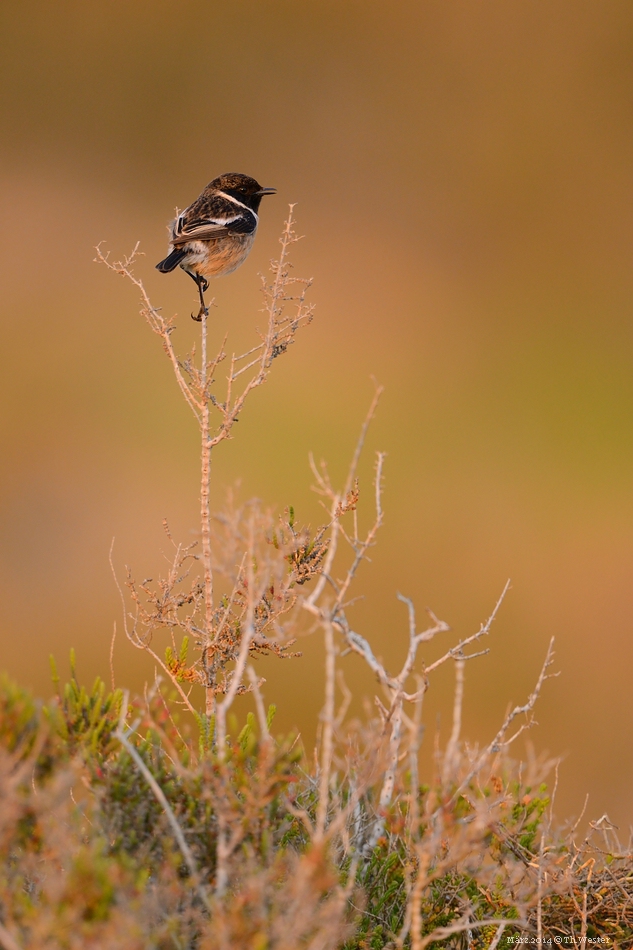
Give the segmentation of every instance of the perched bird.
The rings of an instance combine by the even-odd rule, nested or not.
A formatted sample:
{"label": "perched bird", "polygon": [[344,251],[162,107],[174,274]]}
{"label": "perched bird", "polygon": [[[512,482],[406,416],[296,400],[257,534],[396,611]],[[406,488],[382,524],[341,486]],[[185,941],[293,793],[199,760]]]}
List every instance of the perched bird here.
{"label": "perched bird", "polygon": [[200,311],[192,318],[199,321],[208,313],[203,294],[208,288],[208,278],[229,274],[242,264],[251,249],[259,222],[258,211],[262,196],[276,193],[276,188],[264,188],[254,179],[244,174],[228,173],[217,177],[208,184],[198,198],[171,223],[169,255],[155,266],[162,273],[169,273],[179,266],[197,283],[201,304]]}

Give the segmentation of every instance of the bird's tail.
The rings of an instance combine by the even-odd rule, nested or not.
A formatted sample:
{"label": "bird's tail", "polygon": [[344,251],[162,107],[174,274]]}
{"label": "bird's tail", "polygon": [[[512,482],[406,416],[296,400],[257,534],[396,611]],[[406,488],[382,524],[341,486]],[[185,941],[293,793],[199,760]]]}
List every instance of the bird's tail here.
{"label": "bird's tail", "polygon": [[187,252],[181,248],[176,248],[163,260],[156,265],[156,268],[162,273],[168,273],[174,270],[180,263],[186,255]]}

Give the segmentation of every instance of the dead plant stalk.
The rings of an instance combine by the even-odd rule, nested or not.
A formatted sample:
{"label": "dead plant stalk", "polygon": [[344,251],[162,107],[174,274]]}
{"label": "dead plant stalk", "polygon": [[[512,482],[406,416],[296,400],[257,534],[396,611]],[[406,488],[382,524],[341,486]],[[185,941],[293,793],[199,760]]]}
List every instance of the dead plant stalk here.
{"label": "dead plant stalk", "polygon": [[[226,336],[213,359],[208,356],[209,318],[204,315],[201,324],[200,359],[196,360],[196,348],[183,358],[177,356],[172,340],[176,325],[173,318],[166,319],[152,303],[142,281],[132,271],[139,254],[138,243],[132,253],[121,261],[111,262],[108,255],[97,248],[97,260],[132,282],[140,293],[142,314],[153,332],[159,336],[180,390],[198,425],[201,446],[200,489],[200,526],[201,554],[177,545],[168,579],[160,583],[160,593],[153,593],[145,581],[139,588],[128,570],[128,583],[135,609],[130,615],[124,607],[125,631],[134,646],[148,651],[171,678],[188,708],[195,711],[178,675],[150,648],[152,632],[158,625],[181,630],[186,636],[192,636],[201,655],[196,672],[189,675],[189,681],[204,686],[207,722],[216,714],[217,692],[229,692],[223,714],[238,691],[250,690],[253,686],[242,686],[249,648],[255,637],[254,625],[247,622],[244,636],[237,639],[227,654],[225,621],[244,576],[240,568],[226,607],[217,618],[212,544],[211,487],[211,462],[213,449],[229,438],[250,394],[265,382],[275,359],[286,351],[298,329],[312,320],[312,306],[304,301],[311,281],[290,276],[289,248],[300,239],[294,231],[293,210],[291,206],[280,240],[281,248],[279,259],[271,261],[272,281],[262,279],[266,328],[258,332],[259,342],[241,354],[232,354],[223,399],[218,398],[214,390],[216,372],[226,357]],[[185,597],[174,592],[189,572],[187,560],[201,560],[203,581],[201,589],[194,582]],[[231,678],[226,675],[227,658],[237,663]],[[141,604],[142,592],[154,608],[149,611]],[[190,615],[183,618],[181,610],[190,605]],[[294,312],[285,313],[289,304]]]}

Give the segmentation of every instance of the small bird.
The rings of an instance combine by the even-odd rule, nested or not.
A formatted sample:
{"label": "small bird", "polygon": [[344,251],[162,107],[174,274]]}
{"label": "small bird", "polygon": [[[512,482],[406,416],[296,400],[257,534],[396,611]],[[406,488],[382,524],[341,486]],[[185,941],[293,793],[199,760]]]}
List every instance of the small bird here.
{"label": "small bird", "polygon": [[179,266],[193,279],[198,288],[201,305],[197,315],[192,314],[193,319],[199,321],[209,313],[204,300],[204,293],[209,287],[207,278],[229,274],[242,264],[251,249],[259,222],[258,211],[262,196],[276,193],[276,188],[264,188],[255,179],[241,173],[227,173],[212,180],[193,203],[176,217],[170,225],[169,255],[155,266],[162,273],[169,273]]}

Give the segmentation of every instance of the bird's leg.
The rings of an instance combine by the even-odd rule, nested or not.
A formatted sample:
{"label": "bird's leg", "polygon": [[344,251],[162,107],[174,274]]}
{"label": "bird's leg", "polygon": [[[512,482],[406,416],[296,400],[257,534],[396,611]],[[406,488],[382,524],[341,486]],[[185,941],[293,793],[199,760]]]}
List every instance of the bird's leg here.
{"label": "bird's leg", "polygon": [[205,278],[198,274],[195,274],[194,279],[198,288],[201,305],[197,315],[191,314],[192,319],[198,322],[202,321],[203,316],[208,316],[208,309],[206,306],[204,298],[204,292],[208,287],[208,282]]}

